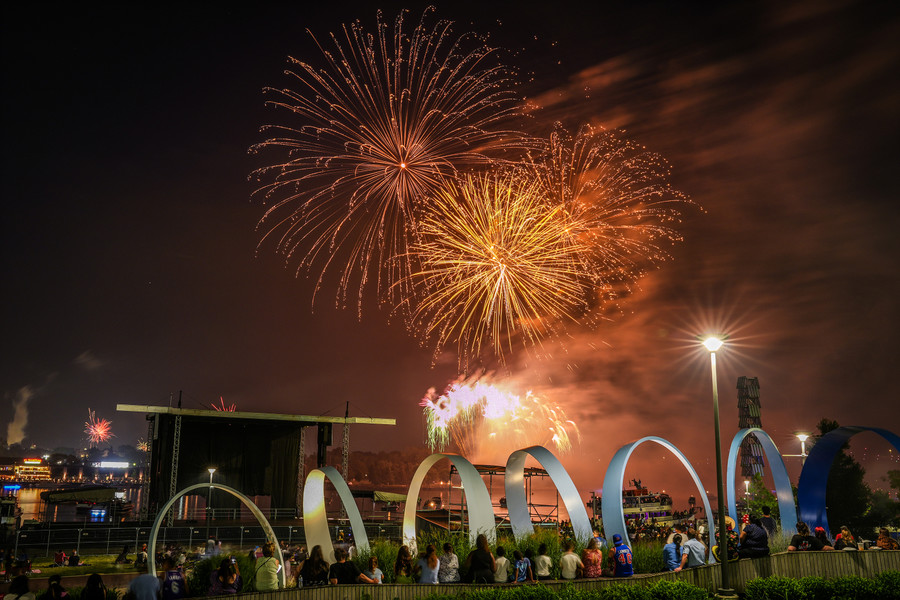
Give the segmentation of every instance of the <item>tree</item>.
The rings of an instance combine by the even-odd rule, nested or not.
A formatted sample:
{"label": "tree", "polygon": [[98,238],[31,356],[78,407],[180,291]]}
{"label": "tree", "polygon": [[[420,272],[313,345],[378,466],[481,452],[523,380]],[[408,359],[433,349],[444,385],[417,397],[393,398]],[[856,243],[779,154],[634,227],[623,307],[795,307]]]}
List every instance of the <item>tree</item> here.
{"label": "tree", "polygon": [[772,518],[777,521],[780,517],[780,513],[776,496],[767,488],[761,474],[756,474],[750,481],[750,494],[749,511],[751,515],[762,516],[762,508],[767,507],[770,509]]}
{"label": "tree", "polygon": [[[829,524],[833,531],[846,524],[852,531],[864,529],[869,525],[865,517],[870,507],[872,494],[868,485],[864,482],[865,470],[859,463],[845,452],[848,447],[846,443],[835,458],[828,476],[826,492],[826,507]],[[839,427],[838,422],[824,418],[816,425],[822,436]]]}

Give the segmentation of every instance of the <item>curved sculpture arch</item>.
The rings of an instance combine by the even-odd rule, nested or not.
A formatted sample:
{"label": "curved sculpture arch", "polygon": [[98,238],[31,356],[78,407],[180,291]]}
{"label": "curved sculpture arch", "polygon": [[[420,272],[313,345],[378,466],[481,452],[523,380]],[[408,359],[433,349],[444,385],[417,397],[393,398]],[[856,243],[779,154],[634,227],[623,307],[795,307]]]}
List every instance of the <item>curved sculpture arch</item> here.
{"label": "curved sculpture arch", "polygon": [[417,550],[415,521],[416,517],[417,499],[425,476],[434,464],[443,459],[449,459],[458,472],[466,496],[467,516],[470,542],[474,545],[477,535],[481,533],[486,535],[491,546],[496,543],[495,521],[491,499],[481,475],[469,461],[460,455],[454,454],[436,453],[425,458],[420,464],[413,476],[407,494],[403,520],[403,541],[410,549],[414,557]]}
{"label": "curved sculpture arch", "polygon": [[306,479],[303,498],[304,531],[307,547],[311,549],[318,544],[322,547],[323,555],[328,563],[334,563],[334,547],[328,527],[324,488],[326,478],[331,482],[337,492],[350,521],[352,533],[358,550],[365,552],[369,551],[369,544],[364,524],[351,492],[344,479],[334,467],[328,466],[310,471]]}
{"label": "curved sculpture arch", "polygon": [[[707,523],[707,527],[711,532],[710,522],[712,518],[712,512],[707,495],[698,475],[688,460],[674,444],[662,438],[654,436],[647,436],[629,444],[622,446],[613,457],[605,474],[601,506],[607,539],[611,539],[613,535],[618,534],[627,542],[629,538],[625,522],[622,498],[625,470],[629,457],[638,446],[646,442],[654,442],[664,447],[677,457],[688,471],[699,491],[703,502]],[[709,564],[713,564],[715,560],[710,552]],[[609,493],[610,490],[617,490],[619,493]]]}
{"label": "curved sculpture arch", "polygon": [[[148,543],[148,568],[150,573],[156,574],[155,553],[155,548],[159,529],[163,520],[176,501],[192,492],[203,489],[214,489],[224,491],[239,499],[251,512],[257,520],[265,532],[267,539],[275,543],[276,556],[280,563],[284,564],[279,542],[270,524],[254,502],[248,497],[233,488],[220,484],[200,483],[188,487],[181,490],[168,500],[159,511],[150,532]],[[282,588],[286,587],[285,569],[280,569],[279,575]]]}
{"label": "curved sculpture arch", "polygon": [[893,445],[896,450],[900,453],[900,437],[890,431],[884,429],[858,426],[844,426],[836,429],[819,438],[808,454],[800,476],[798,487],[798,499],[800,519],[808,524],[811,530],[817,527],[822,527],[829,532],[826,510],[826,492],[827,482],[833,461],[845,443],[856,434],[863,432],[874,432]]}
{"label": "curved sculpture arch", "polygon": [[534,446],[514,451],[507,460],[504,481],[509,518],[514,536],[519,539],[535,533],[525,494],[524,472],[526,459],[529,455],[538,461],[547,472],[560,494],[569,516],[576,539],[585,543],[590,539],[592,532],[591,525],[583,502],[571,478],[557,457],[543,446]]}
{"label": "curved sculpture arch", "polygon": [[762,446],[765,456],[769,463],[775,485],[782,531],[786,535],[793,535],[796,531],[797,513],[791,483],[784,463],[780,453],[768,434],[760,428],[746,428],[737,432],[732,441],[728,456],[726,497],[729,514],[737,523],[735,484],[737,459],[741,444],[748,435],[754,434]]}

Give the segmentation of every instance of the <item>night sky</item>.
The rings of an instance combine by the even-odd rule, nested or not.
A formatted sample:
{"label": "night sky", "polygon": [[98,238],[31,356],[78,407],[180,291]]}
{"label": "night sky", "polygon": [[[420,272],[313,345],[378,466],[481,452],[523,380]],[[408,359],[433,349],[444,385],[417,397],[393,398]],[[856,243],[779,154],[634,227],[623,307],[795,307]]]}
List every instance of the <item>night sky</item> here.
{"label": "night sky", "polygon": [[[600,489],[607,462],[620,445],[646,435],[660,435],[680,446],[712,487],[713,441],[708,355],[695,344],[695,334],[727,331],[730,344],[720,353],[719,381],[724,439],[737,430],[736,378],[759,376],[764,426],[785,454],[800,452],[793,433],[812,430],[821,417],[900,431],[896,370],[900,335],[897,165],[900,134],[900,19],[894,2],[807,2],[799,3],[599,3],[588,9],[570,4],[454,2],[437,8],[437,17],[455,21],[455,32],[487,32],[521,74],[521,94],[542,107],[531,117],[537,129],[558,120],[619,128],[672,163],[672,183],[701,206],[684,211],[683,242],[670,249],[674,258],[643,279],[639,289],[609,310],[601,327],[571,330],[572,337],[542,360],[518,353],[505,368],[489,364],[493,379],[521,392],[534,388],[563,406],[580,427],[583,443],[564,459],[581,490]],[[376,18],[374,2],[286,7],[145,9],[127,14],[92,7],[32,8],[3,24],[3,352],[0,364],[0,435],[15,443],[22,435],[18,425],[8,429],[16,405],[26,407],[25,444],[81,446],[88,408],[113,421],[114,443],[135,443],[146,431],[143,416],[114,412],[116,403],[162,404],[183,389],[185,408],[201,408],[221,398],[243,410],[338,416],[349,400],[352,415],[397,418],[390,433],[360,426],[353,431],[353,449],[381,450],[422,445],[425,425],[417,403],[428,387],[442,388],[458,374],[455,356],[443,355],[433,367],[431,352],[374,303],[362,311],[336,309],[327,293],[312,306],[313,280],[293,272],[254,229],[263,210],[246,176],[262,162],[246,150],[264,138],[260,125],[284,122],[287,116],[264,106],[263,87],[291,84],[283,73],[288,55],[315,62],[322,57],[304,30],[323,35],[356,18],[370,27]],[[652,488],[687,489],[688,477],[650,449],[636,452],[632,472]],[[866,435],[852,448],[874,476],[899,464],[879,437]],[[389,20],[402,6],[382,4]],[[423,7],[407,4],[416,20]],[[795,478],[798,459],[786,459]]]}

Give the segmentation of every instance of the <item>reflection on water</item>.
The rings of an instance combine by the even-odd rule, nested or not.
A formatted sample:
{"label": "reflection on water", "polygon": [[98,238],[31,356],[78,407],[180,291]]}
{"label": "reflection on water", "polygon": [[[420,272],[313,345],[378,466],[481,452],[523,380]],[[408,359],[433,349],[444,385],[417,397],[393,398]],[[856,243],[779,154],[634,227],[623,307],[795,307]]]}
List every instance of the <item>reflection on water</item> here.
{"label": "reflection on water", "polygon": [[[40,521],[46,519],[52,522],[105,522],[109,516],[109,508],[103,505],[92,506],[85,504],[80,505],[72,503],[56,504],[49,505],[40,498],[41,492],[54,490],[56,488],[23,488],[12,492],[13,496],[17,497],[22,523],[32,520]],[[142,488],[127,488],[118,492],[123,502],[132,502],[134,515],[139,511],[142,494]]]}

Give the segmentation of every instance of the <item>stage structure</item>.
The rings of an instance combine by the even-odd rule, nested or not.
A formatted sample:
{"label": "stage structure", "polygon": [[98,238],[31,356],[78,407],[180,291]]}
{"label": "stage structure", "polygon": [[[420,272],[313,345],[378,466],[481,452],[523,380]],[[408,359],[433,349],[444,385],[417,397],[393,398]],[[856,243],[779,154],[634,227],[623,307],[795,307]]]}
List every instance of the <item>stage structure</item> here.
{"label": "stage structure", "polygon": [[[306,479],[304,459],[306,454],[305,431],[307,427],[316,427],[316,465],[323,468],[328,447],[333,443],[333,427],[336,422],[344,427],[344,444],[349,442],[348,428],[355,424],[380,425],[396,425],[396,419],[349,417],[334,417],[248,412],[233,412],[144,405],[118,404],[117,411],[145,413],[148,421],[149,475],[145,482],[141,517],[146,517],[145,510],[154,513],[181,489],[206,481],[210,477],[208,469],[215,466],[215,480],[240,490],[248,496],[270,496],[272,509],[292,509],[298,517],[303,511],[303,485]],[[234,500],[223,495],[222,502],[231,504]],[[349,457],[349,448],[343,448],[342,456]],[[171,524],[173,513],[168,517]]]}
{"label": "stage structure", "polygon": [[[738,429],[761,429],[761,406],[759,396],[759,385],[758,378],[741,376],[737,382],[739,418]],[[764,467],[764,453],[762,445],[755,434],[749,434],[743,441],[740,451],[741,472],[742,476],[751,478],[757,475],[762,475]]]}

